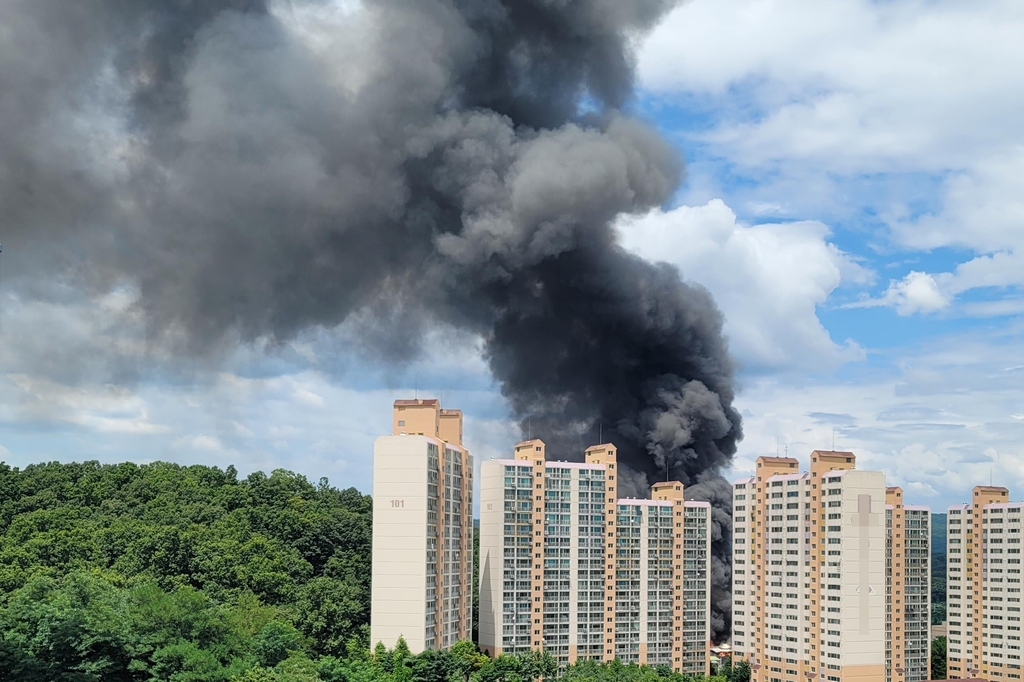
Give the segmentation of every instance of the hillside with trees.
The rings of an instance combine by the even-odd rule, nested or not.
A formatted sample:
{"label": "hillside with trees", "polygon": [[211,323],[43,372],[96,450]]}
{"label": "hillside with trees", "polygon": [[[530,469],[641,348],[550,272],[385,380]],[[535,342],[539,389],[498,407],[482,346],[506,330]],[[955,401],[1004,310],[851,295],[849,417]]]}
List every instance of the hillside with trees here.
{"label": "hillside with trees", "polygon": [[937,625],[946,622],[946,566],[947,562],[946,547],[946,526],[947,518],[946,514],[937,514],[932,514],[931,553],[931,582],[932,624]]}
{"label": "hillside with trees", "polygon": [[[40,463],[21,470],[0,465],[0,681],[17,682],[528,682],[545,676],[580,682],[686,682],[683,676],[662,668],[587,662],[556,672],[552,657],[541,653],[488,659],[470,642],[460,642],[450,651],[411,655],[403,642],[390,651],[368,642],[372,500],[354,489],[341,490],[284,470],[238,478],[236,470],[162,463],[105,465],[90,462],[79,464]],[[719,682],[747,682],[750,668],[723,669]]]}

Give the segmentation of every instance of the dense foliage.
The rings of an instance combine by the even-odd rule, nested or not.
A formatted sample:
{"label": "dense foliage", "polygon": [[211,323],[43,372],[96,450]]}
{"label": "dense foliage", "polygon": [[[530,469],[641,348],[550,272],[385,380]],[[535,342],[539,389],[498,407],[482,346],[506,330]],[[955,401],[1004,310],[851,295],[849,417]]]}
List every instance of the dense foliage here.
{"label": "dense foliage", "polygon": [[[486,658],[469,642],[459,642],[452,650],[411,655],[403,641],[390,651],[379,645],[371,651],[368,639],[371,520],[371,500],[353,489],[339,491],[323,479],[316,486],[292,472],[257,473],[240,480],[233,468],[183,467],[167,463],[104,465],[43,463],[20,470],[0,465],[0,681],[23,682],[525,682],[557,676],[570,682],[687,682],[686,678],[665,668],[582,662],[559,672],[547,653]],[[722,668],[715,682],[749,682],[749,667]]]}
{"label": "dense foliage", "polygon": [[[301,476],[282,470],[238,479],[235,470],[161,463],[108,465],[90,464],[40,464],[20,470],[0,464],[0,593],[6,595],[0,603],[2,665],[47,671],[41,679],[96,680],[143,679],[208,680],[227,679],[241,661],[260,661],[260,636],[281,636],[287,630],[297,644],[292,649],[314,657],[343,655],[350,639],[368,645],[371,500],[354,489],[333,489],[324,478],[315,486]],[[200,666],[207,672],[191,677],[174,677],[182,666]],[[61,677],[57,670],[73,671],[77,676]],[[21,679],[2,672],[0,679]]]}
{"label": "dense foliage", "polygon": [[943,680],[947,679],[946,659],[947,659],[947,641],[945,636],[932,639],[930,660],[931,676],[931,680]]}

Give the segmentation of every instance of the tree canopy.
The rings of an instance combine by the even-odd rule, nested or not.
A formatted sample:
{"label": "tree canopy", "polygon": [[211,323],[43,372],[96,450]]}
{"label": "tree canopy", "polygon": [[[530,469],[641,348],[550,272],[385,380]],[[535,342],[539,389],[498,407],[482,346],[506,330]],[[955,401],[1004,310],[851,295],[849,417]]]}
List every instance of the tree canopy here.
{"label": "tree canopy", "polygon": [[[239,479],[235,470],[163,463],[106,465],[91,462],[79,464],[48,463],[17,469],[0,465],[0,679],[13,682],[527,682],[558,677],[571,682],[689,682],[669,669],[611,663],[581,662],[560,671],[547,653],[487,658],[470,642],[459,642],[449,651],[428,651],[413,656],[402,639],[392,650],[369,642],[371,499],[353,489],[339,490],[323,479],[314,485],[300,475],[281,470]],[[737,666],[714,678],[717,682],[747,682],[750,673]]]}

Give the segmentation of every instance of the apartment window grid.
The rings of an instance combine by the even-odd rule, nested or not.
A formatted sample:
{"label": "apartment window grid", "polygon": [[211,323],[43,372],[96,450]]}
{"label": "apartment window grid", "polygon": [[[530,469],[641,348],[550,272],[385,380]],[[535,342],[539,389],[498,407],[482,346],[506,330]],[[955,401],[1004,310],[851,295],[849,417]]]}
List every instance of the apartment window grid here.
{"label": "apartment window grid", "polygon": [[782,547],[781,552],[776,552],[766,577],[769,601],[782,599],[783,615],[768,623],[766,629],[769,653],[777,659],[779,669],[789,675],[797,675],[799,662],[807,660],[809,651],[804,635],[807,619],[804,609],[807,596],[810,557],[809,536],[809,504],[806,499],[807,478],[786,476],[782,479],[769,481],[769,505],[768,528],[773,537],[772,544],[775,548]]}
{"label": "apartment window grid", "polygon": [[605,610],[605,566],[606,562],[605,535],[606,486],[604,469],[582,469],[578,471],[577,494],[577,572],[577,623],[576,627],[577,659],[602,660],[604,656]]}
{"label": "apartment window grid", "polygon": [[647,507],[646,561],[647,565],[646,603],[647,607],[647,665],[672,665],[673,613],[673,587],[674,515],[673,506],[669,504]]}
{"label": "apartment window grid", "polygon": [[885,643],[886,677],[887,682],[892,680],[893,636],[894,615],[893,610],[893,582],[894,534],[896,530],[894,526],[894,510],[888,507],[885,512],[886,534],[886,569],[885,573],[886,619],[885,628],[886,632]]}
{"label": "apartment window grid", "polygon": [[427,513],[426,564],[426,592],[425,641],[429,644],[435,642],[439,624],[443,626],[443,610],[441,611],[440,624],[438,613],[438,599],[444,595],[438,595],[438,511],[439,493],[438,488],[440,475],[438,446],[432,442],[427,444]]}
{"label": "apartment window grid", "polygon": [[930,537],[931,531],[930,512],[922,510],[904,509],[904,584],[903,588],[904,602],[903,620],[904,626],[904,665],[906,682],[920,682],[930,679],[930,567]]}
{"label": "apartment window grid", "polygon": [[542,643],[544,649],[554,656],[560,666],[568,666],[570,631],[570,591],[572,583],[571,534],[572,500],[572,469],[548,466],[545,472],[544,482],[543,601],[543,620]]}
{"label": "apartment window grid", "polygon": [[615,614],[616,624],[614,640],[614,656],[624,663],[640,663],[641,575],[641,530],[643,523],[642,508],[638,505],[618,504],[617,509],[615,548]]}
{"label": "apartment window grid", "polygon": [[528,465],[505,465],[504,470],[503,576],[502,650],[513,655],[531,651],[532,607],[533,523],[533,483],[532,468]]}
{"label": "apartment window grid", "polygon": [[[465,455],[465,470],[463,475],[465,480],[465,488],[470,498],[463,501],[465,515],[464,520],[468,522],[463,526],[464,542],[463,547],[468,548],[472,551],[474,531],[472,517],[472,492],[474,488],[473,472],[475,467],[473,457],[468,451]],[[462,617],[464,624],[464,632],[472,634],[473,626],[472,620],[473,598],[473,591],[475,587],[471,585],[473,577],[473,558],[471,554],[466,557],[467,562],[464,576],[467,585],[462,602]]]}
{"label": "apartment window grid", "polygon": [[971,614],[969,610],[965,611],[964,602],[970,592],[970,582],[966,581],[965,564],[965,545],[970,529],[970,512],[964,504],[958,508],[948,508],[947,516],[947,655],[952,663],[961,664],[965,659],[971,639]]}
{"label": "apartment window grid", "polygon": [[709,507],[687,507],[684,514],[683,571],[683,674],[704,675],[708,671],[707,648],[709,581],[708,531]]}
{"label": "apartment window grid", "polygon": [[444,555],[443,570],[444,576],[443,599],[443,615],[442,648],[449,648],[459,640],[465,612],[464,603],[463,578],[461,545],[464,534],[463,525],[463,469],[460,452],[453,449],[446,449],[444,467],[445,498],[444,505],[444,527],[449,531],[443,535]]}
{"label": "apartment window grid", "polygon": [[824,549],[825,555],[819,582],[822,587],[822,616],[825,621],[821,634],[822,652],[823,661],[826,667],[842,665],[842,652],[840,636],[842,622],[842,542],[843,538],[842,525],[842,478],[824,476],[822,480],[822,491],[821,500],[825,517]]}
{"label": "apartment window grid", "polygon": [[[764,638],[767,643],[766,649],[769,660],[778,663],[782,661],[784,645],[782,633],[787,613],[782,587],[784,570],[785,536],[781,520],[784,510],[782,481],[768,481],[766,485],[767,513],[764,536],[768,555],[762,569],[764,580],[767,584],[766,618],[764,622]],[[778,668],[778,672],[782,672],[781,666],[771,666]]]}
{"label": "apartment window grid", "polygon": [[984,665],[993,667],[988,673],[994,679],[1019,679],[1021,666],[1021,505],[990,505],[982,511],[982,578],[983,582],[982,609],[982,660]]}
{"label": "apartment window grid", "polygon": [[[753,613],[754,585],[756,566],[749,554],[752,550],[752,530],[748,530],[747,521],[747,513],[753,514],[756,499],[754,486],[745,482],[736,482],[733,491],[733,566],[732,587],[733,601],[732,642],[734,653],[737,657],[748,655],[748,637],[755,636],[747,629],[753,627],[753,621],[748,621],[748,613]],[[752,516],[749,524],[752,529],[754,522]]]}

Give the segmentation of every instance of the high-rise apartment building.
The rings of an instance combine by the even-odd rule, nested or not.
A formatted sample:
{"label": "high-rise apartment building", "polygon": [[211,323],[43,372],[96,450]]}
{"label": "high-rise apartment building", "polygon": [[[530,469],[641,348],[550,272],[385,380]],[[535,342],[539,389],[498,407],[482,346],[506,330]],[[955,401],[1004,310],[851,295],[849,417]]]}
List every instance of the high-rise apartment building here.
{"label": "high-rise apartment building", "polygon": [[995,681],[1020,680],[1022,675],[1021,598],[1021,544],[1024,503],[1009,501],[1009,490],[1003,487],[979,486],[974,488],[971,503],[949,507],[947,511],[947,674],[949,679],[966,679],[978,677]]}
{"label": "high-rise apartment building", "polygon": [[732,644],[735,658],[749,660],[754,682],[794,682],[810,680],[912,682],[928,679],[927,654],[921,663],[918,652],[927,649],[930,602],[928,586],[930,512],[924,507],[905,508],[899,488],[886,488],[883,473],[855,469],[855,456],[849,452],[813,451],[810,472],[799,472],[797,459],[785,457],[758,457],[755,476],[734,483],[733,614]]}
{"label": "high-rise apartment building", "polygon": [[928,507],[903,504],[903,490],[897,487],[889,487],[886,492],[886,588],[887,602],[886,639],[887,682],[898,680],[916,682],[930,679],[931,627],[931,513]]}
{"label": "high-rise apartment building", "polygon": [[371,605],[371,644],[382,642],[390,648],[403,636],[413,654],[428,649],[447,648],[459,640],[471,638],[473,531],[473,460],[462,444],[462,412],[442,409],[438,400],[399,400],[394,402],[392,435],[378,438],[374,447],[372,584]]}
{"label": "high-rise apartment building", "polygon": [[481,468],[480,576],[480,647],[490,655],[546,649],[564,666],[581,659],[665,665],[686,673],[707,673],[710,624],[710,504],[684,501],[683,485],[672,481],[653,485],[650,499],[618,499],[616,449],[611,444],[589,447],[582,463],[547,461],[545,443],[536,439],[517,444],[513,458],[485,461]]}

